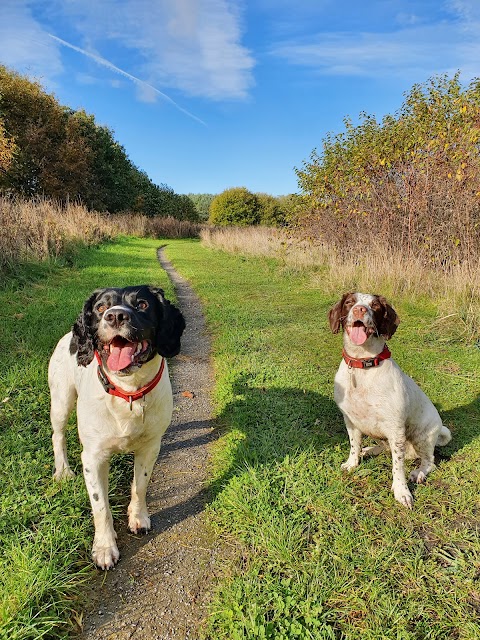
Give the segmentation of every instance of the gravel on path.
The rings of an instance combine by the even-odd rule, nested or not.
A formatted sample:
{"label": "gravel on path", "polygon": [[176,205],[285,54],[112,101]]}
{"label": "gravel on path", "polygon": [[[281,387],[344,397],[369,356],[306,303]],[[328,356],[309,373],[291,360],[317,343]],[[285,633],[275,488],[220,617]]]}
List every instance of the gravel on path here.
{"label": "gravel on path", "polygon": [[219,552],[205,525],[204,509],[207,498],[205,487],[210,444],[214,439],[210,393],[213,386],[213,374],[210,359],[210,339],[206,329],[200,302],[187,282],[177,273],[160,248],[157,257],[174,284],[179,306],[186,319],[186,330],[183,337],[181,354],[170,362],[175,406],[172,423],[163,439],[160,454],[150,482],[147,502],[152,518],[152,532],[141,537],[127,533],[126,522],[117,528],[121,558],[116,568],[104,574],[99,572],[90,589],[88,609],[84,614],[81,640],[144,640],[197,639],[210,595],[210,590]]}

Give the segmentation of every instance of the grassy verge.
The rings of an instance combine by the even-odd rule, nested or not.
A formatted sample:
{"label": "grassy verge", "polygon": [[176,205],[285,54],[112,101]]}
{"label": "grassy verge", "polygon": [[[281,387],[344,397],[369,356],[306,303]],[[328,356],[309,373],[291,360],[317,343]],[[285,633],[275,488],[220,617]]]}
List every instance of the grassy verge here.
{"label": "grassy verge", "polygon": [[[49,356],[59,338],[68,331],[90,292],[100,286],[119,286],[142,283],[153,283],[164,287],[170,300],[174,294],[168,280],[156,259],[156,250],[160,241],[141,239],[120,239],[114,243],[80,251],[74,268],[63,268],[49,264],[25,266],[0,292],[1,324],[0,385],[0,638],[10,640],[64,637],[72,627],[75,618],[76,594],[81,583],[93,569],[89,558],[93,532],[89,505],[83,481],[74,418],[70,423],[68,448],[72,466],[78,475],[74,481],[57,484],[52,481],[53,459],[51,448],[49,417],[49,398],[46,375]],[[114,464],[111,493],[130,481],[130,460],[124,456]],[[114,507],[119,517],[124,517],[123,506],[114,497]]]}
{"label": "grassy verge", "polygon": [[415,489],[415,508],[411,512],[401,508],[391,495],[391,460],[385,456],[365,461],[353,475],[341,473],[340,464],[348,455],[348,440],[340,414],[332,400],[333,378],[340,359],[341,337],[329,335],[325,313],[338,296],[325,292],[309,273],[292,271],[272,259],[231,255],[188,241],[168,241],[167,254],[179,271],[190,280],[203,301],[213,337],[217,387],[215,397],[219,424],[224,426],[216,448],[214,494],[212,517],[224,538],[238,548],[238,559],[220,583],[211,612],[208,635],[214,639],[269,638],[404,640],[480,639],[480,546],[478,536],[480,506],[478,473],[480,412],[478,400],[478,349],[442,335],[434,302],[419,295],[392,300],[403,320],[390,346],[399,365],[418,381],[437,406],[454,436],[426,485]]}
{"label": "grassy verge", "polygon": [[444,338],[450,333],[455,340],[461,338],[466,342],[480,341],[480,263],[476,257],[441,265],[436,262],[425,260],[424,256],[407,252],[400,247],[388,248],[381,238],[363,243],[369,249],[359,252],[356,243],[340,251],[332,242],[303,238],[293,230],[254,226],[246,228],[232,227],[205,227],[201,233],[202,243],[206,246],[233,253],[274,258],[287,267],[310,274],[317,288],[334,296],[340,291],[382,291],[384,295],[396,300],[406,297],[428,296],[436,305],[443,327]]}

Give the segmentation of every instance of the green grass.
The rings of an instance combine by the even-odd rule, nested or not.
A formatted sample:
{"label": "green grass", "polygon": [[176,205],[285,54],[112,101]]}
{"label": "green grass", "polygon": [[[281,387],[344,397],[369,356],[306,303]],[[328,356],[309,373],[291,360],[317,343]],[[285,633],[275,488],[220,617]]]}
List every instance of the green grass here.
{"label": "green grass", "polygon": [[[156,260],[157,240],[122,239],[114,243],[83,251],[77,256],[75,268],[49,264],[20,266],[15,278],[5,283],[0,292],[1,340],[0,367],[0,639],[11,640],[65,637],[71,629],[82,581],[87,580],[94,570],[89,558],[93,535],[90,508],[81,473],[80,453],[74,418],[69,422],[68,445],[70,461],[77,475],[74,481],[57,484],[52,481],[53,463],[49,417],[49,397],[46,376],[49,357],[58,339],[69,330],[88,295],[97,287],[149,283],[162,286],[171,300],[173,291],[166,275]],[[125,485],[129,484],[131,476],[131,459],[125,456],[117,458],[113,468],[111,490],[114,511],[119,518],[124,518]]]}
{"label": "green grass", "polygon": [[[211,610],[207,635],[214,639],[267,638],[438,640],[479,638],[480,585],[478,466],[479,455],[478,350],[435,330],[435,307],[427,299],[393,301],[403,321],[390,346],[399,364],[418,381],[439,408],[454,437],[426,485],[415,489],[415,511],[402,510],[390,494],[391,462],[385,455],[365,462],[352,476],[341,473],[340,464],[348,454],[348,440],[340,414],[332,400],[333,378],[340,358],[341,338],[328,333],[325,312],[334,301],[312,285],[311,276],[280,268],[275,261],[240,257],[206,249],[191,241],[168,241],[167,254],[202,297],[214,342],[218,436],[213,473],[211,516],[219,533],[239,550],[219,584]],[[155,257],[156,241],[127,239],[79,253],[75,267],[36,264],[24,268],[1,291],[0,402],[0,639],[60,638],[71,632],[82,584],[94,571],[89,559],[93,533],[89,505],[81,474],[73,482],[54,484],[46,377],[48,358],[58,338],[68,331],[88,294],[96,287],[150,282],[163,286],[171,300],[173,292]],[[130,481],[131,465],[129,456],[115,459],[111,490],[116,517],[124,518],[125,487]],[[71,465],[80,474],[79,446],[72,417],[68,438]]]}
{"label": "green grass", "polygon": [[422,387],[437,406],[454,436],[426,485],[414,489],[415,509],[409,512],[396,503],[391,492],[391,461],[386,455],[367,460],[351,476],[341,472],[340,465],[348,456],[348,440],[342,419],[332,399],[334,375],[341,357],[341,337],[329,334],[325,313],[335,300],[311,285],[311,276],[283,269],[273,260],[236,256],[205,248],[195,241],[168,241],[167,254],[179,271],[190,280],[203,302],[214,341],[215,395],[219,438],[216,445],[211,517],[224,539],[237,548],[236,561],[225,570],[212,605],[207,635],[211,638],[234,640],[245,638],[282,639],[412,640],[479,639],[480,573],[479,514],[480,407],[478,401],[479,349],[448,338],[435,329],[435,306],[427,299],[392,300],[403,321],[390,345],[396,360]]}

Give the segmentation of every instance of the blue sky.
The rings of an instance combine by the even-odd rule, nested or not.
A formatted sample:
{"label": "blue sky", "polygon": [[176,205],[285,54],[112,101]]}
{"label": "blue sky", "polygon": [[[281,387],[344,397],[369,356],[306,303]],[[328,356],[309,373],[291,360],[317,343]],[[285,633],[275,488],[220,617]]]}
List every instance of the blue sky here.
{"label": "blue sky", "polygon": [[0,62],[41,82],[61,103],[93,113],[99,123],[110,126],[132,160],[157,183],[166,183],[178,193],[217,193],[231,186],[244,186],[253,191],[278,195],[298,191],[294,166],[300,167],[329,131],[341,132],[345,115],[356,119],[361,110],[379,117],[397,110],[410,86],[439,73],[461,71],[464,83],[480,75],[480,1],[474,0],[196,0],[0,0]]}

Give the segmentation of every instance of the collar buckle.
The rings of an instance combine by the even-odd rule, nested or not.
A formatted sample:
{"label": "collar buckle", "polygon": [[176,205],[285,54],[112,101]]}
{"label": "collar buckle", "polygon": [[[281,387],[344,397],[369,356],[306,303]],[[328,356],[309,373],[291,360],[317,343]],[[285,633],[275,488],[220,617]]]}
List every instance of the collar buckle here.
{"label": "collar buckle", "polygon": [[382,351],[382,352],[373,358],[364,359],[358,358],[354,358],[349,356],[344,349],[342,353],[344,359],[349,369],[355,368],[368,369],[376,367],[380,365],[382,361],[387,359],[391,357],[391,353],[386,343]]}

